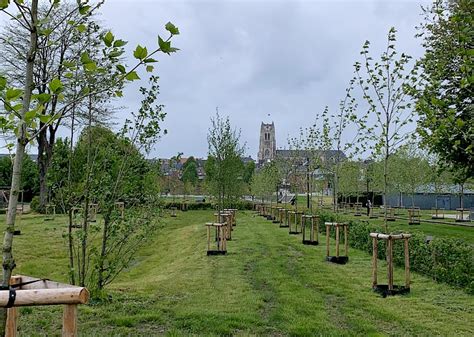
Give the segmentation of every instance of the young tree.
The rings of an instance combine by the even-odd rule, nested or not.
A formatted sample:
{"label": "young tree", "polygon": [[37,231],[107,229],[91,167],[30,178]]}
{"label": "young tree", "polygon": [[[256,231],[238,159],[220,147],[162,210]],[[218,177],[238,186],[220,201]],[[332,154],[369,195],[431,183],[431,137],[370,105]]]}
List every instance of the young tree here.
{"label": "young tree", "polygon": [[420,73],[421,81],[412,87],[411,93],[416,100],[416,110],[420,117],[418,123],[418,131],[427,147],[436,154],[445,166],[455,169],[463,181],[465,177],[474,177],[474,123],[473,92],[474,78],[473,73],[474,63],[473,52],[474,36],[472,28],[473,24],[473,7],[472,0],[435,0],[431,7],[424,8],[424,20],[418,28],[419,32],[418,37],[422,38],[425,53],[420,61],[421,69]]}
{"label": "young tree", "polygon": [[[12,253],[14,227],[23,161],[26,146],[35,138],[42,128],[46,128],[62,115],[41,117],[44,106],[52,101],[56,95],[62,99],[67,99],[60,95],[64,86],[59,78],[54,78],[47,84],[52,94],[38,94],[34,92],[35,85],[34,72],[35,61],[39,51],[39,40],[41,36],[50,35],[57,29],[56,27],[45,29],[46,25],[50,21],[53,9],[63,5],[60,0],[51,1],[47,16],[39,21],[39,0],[32,0],[28,3],[18,0],[0,0],[0,13],[5,14],[22,25],[28,32],[28,41],[24,67],[23,84],[23,90],[15,86],[11,78],[0,76],[0,98],[9,114],[8,118],[0,116],[0,125],[3,130],[12,130],[15,134],[16,141],[10,145],[15,148],[15,153],[12,174],[11,190],[7,213],[6,228],[3,244],[3,271],[2,286],[8,286],[13,268],[15,264]],[[166,27],[171,36],[166,40],[158,38],[158,47],[149,53],[146,48],[139,46],[135,49],[134,56],[137,60],[137,64],[128,70],[122,65],[117,65],[120,74],[111,83],[117,83],[139,79],[136,70],[142,65],[154,62],[153,55],[159,52],[163,52],[168,54],[178,49],[171,47],[170,37],[179,33],[178,29],[169,22]],[[81,15],[80,20],[68,22],[72,29],[76,29],[80,32],[83,28],[84,20],[100,5],[91,5],[87,2],[77,1],[76,9]],[[103,53],[111,58],[117,58],[122,55],[118,49],[124,44],[115,39],[112,33],[109,32],[103,36],[104,48]],[[88,56],[87,52],[83,52],[78,63],[69,65],[73,68],[81,67],[85,70],[94,73],[98,73],[103,69]],[[78,100],[98,92],[93,93],[84,88],[80,92],[80,97],[71,99],[63,104],[67,107],[73,106]],[[6,312],[4,308],[0,324],[0,334],[4,333],[6,317]],[[39,122],[45,123],[41,129],[36,129]],[[106,91],[110,88],[102,88],[101,91]],[[148,66],[147,70],[154,70]]]}
{"label": "young tree", "polygon": [[[41,112],[39,122],[32,131],[36,136],[38,156],[37,161],[39,172],[40,209],[43,210],[48,200],[48,192],[47,174],[50,167],[58,128],[73,118],[79,120],[83,109],[92,106],[88,101],[94,99],[95,118],[102,120],[108,118],[100,101],[109,100],[114,90],[120,90],[121,83],[116,82],[117,87],[113,89],[112,81],[113,75],[111,71],[116,72],[115,65],[119,64],[119,58],[110,58],[102,54],[101,38],[106,34],[92,18],[84,18],[78,29],[73,29],[70,23],[74,21],[81,21],[81,14],[74,8],[78,5],[71,2],[64,2],[62,6],[55,6],[51,8],[45,4],[40,5],[38,9],[38,21],[47,21],[42,28],[48,34],[43,34],[38,37],[38,43],[33,70],[34,86],[33,91],[38,95],[51,95],[51,100],[45,103]],[[28,30],[24,29],[20,21],[13,20],[5,27],[0,38],[2,42],[1,48],[0,67],[13,80],[11,84],[17,86],[24,85],[23,68],[18,64],[18,60],[25,61],[28,44]],[[102,87],[109,86],[111,92],[102,92],[86,99],[79,99],[81,83],[91,82],[91,78]],[[80,67],[70,67],[80,62],[81,54],[85,51],[103,69],[108,69],[105,73],[95,73],[91,77],[89,71]],[[62,84],[62,90],[55,94],[47,84],[54,79],[58,79]],[[72,106],[67,104],[69,100],[78,100]],[[51,120],[49,125],[45,127],[45,121]],[[116,53],[124,53],[120,47]]]}
{"label": "young tree", "polygon": [[410,64],[411,57],[404,53],[398,55],[395,48],[396,36],[396,30],[392,28],[388,32],[386,49],[381,55],[380,60],[374,61],[370,54],[370,42],[366,41],[361,52],[364,59],[362,63],[356,62],[354,66],[355,72],[354,85],[358,85],[363,100],[368,106],[368,111],[359,114],[357,121],[360,131],[358,139],[362,151],[370,151],[374,157],[381,156],[383,164],[383,190],[385,214],[384,218],[385,230],[388,231],[386,217],[389,169],[388,164],[390,158],[400,145],[404,144],[409,138],[410,134],[414,131],[412,125],[414,114],[411,103],[407,97],[407,87],[414,84],[417,80],[416,73],[416,66],[409,71],[407,69]]}
{"label": "young tree", "polygon": [[191,155],[184,164],[182,170],[182,175],[181,179],[185,185],[191,185],[188,187],[196,187],[196,186],[198,182],[198,177],[197,164],[195,159]]}
{"label": "young tree", "polygon": [[242,183],[243,181],[243,172],[244,166],[242,160],[244,153],[244,147],[240,143],[240,130],[239,132],[232,128],[228,117],[224,119],[216,111],[216,116],[211,119],[211,126],[207,136],[209,148],[208,153],[208,158],[205,166],[206,178],[210,192],[217,198],[217,205],[219,212],[227,206],[231,206],[243,193]]}

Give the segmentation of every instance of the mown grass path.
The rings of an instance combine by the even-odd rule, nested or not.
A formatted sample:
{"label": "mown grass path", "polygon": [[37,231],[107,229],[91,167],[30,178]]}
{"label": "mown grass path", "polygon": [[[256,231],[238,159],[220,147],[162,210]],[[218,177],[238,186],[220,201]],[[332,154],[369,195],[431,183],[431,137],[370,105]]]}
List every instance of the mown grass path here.
{"label": "mown grass path", "polygon": [[[459,290],[440,284],[416,274],[412,274],[412,294],[383,299],[371,291],[371,256],[351,249],[349,264],[342,266],[324,262],[325,247],[323,235],[320,246],[306,246],[301,244],[301,236],[289,236],[287,230],[249,212],[239,212],[232,242],[228,242],[228,256],[206,256],[206,232],[203,224],[213,219],[211,211],[193,211],[179,214],[177,218],[166,218],[164,225],[146,248],[142,249],[135,262],[111,287],[113,302],[81,306],[80,329],[83,335],[117,336],[184,335],[236,335],[365,336],[402,335],[435,336],[474,335],[474,298]],[[23,312],[21,322],[24,332],[53,335],[60,332],[59,308],[42,310],[34,308]],[[19,257],[19,272],[29,273],[28,263]],[[384,280],[385,264],[380,262],[380,281]],[[403,279],[402,270],[396,269],[396,279],[401,283]],[[61,246],[56,249],[66,249],[60,238]]]}

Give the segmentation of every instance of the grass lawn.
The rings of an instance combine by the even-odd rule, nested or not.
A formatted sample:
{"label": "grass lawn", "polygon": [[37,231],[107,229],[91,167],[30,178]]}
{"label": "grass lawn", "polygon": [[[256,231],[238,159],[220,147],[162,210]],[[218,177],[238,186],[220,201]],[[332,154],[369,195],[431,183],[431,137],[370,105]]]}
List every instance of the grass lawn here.
{"label": "grass lawn", "polygon": [[[210,336],[214,335],[333,336],[360,336],[409,335],[433,336],[474,335],[474,298],[460,290],[436,282],[417,274],[412,274],[412,294],[384,299],[371,291],[371,257],[363,252],[350,249],[350,262],[343,266],[324,262],[325,246],[302,246],[300,236],[290,236],[286,230],[249,212],[238,212],[237,225],[228,246],[228,256],[206,256],[205,222],[212,220],[212,211],[190,211],[178,214],[178,218],[164,218],[164,227],[158,231],[134,262],[109,288],[113,299],[110,303],[92,303],[80,307],[80,335],[85,336],[149,336],[165,334],[171,336],[196,334]],[[15,238],[16,273],[67,281],[66,268],[67,263],[64,218],[45,223],[40,216],[26,216],[22,222],[22,235]],[[61,306],[42,308],[36,307],[22,308],[20,312],[20,333],[24,336],[61,335]],[[379,280],[383,282],[385,274],[384,263],[380,263]],[[402,283],[403,270],[396,269],[396,281]],[[324,243],[324,235],[319,240]]]}

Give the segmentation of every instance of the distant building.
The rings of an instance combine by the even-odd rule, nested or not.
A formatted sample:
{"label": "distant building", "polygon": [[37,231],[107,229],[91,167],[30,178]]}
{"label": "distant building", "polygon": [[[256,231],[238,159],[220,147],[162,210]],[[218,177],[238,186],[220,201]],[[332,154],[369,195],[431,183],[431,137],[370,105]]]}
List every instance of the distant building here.
{"label": "distant building", "polygon": [[[176,177],[181,179],[182,174],[182,170],[184,165],[189,158],[182,158],[178,161],[171,159],[164,158],[155,159],[159,162],[162,175],[167,176]],[[195,158],[197,169],[198,178],[200,181],[204,180],[206,176],[205,171],[205,166],[208,159]],[[251,162],[255,162],[254,159],[248,156],[249,157],[243,157],[241,158],[244,164]]]}
{"label": "distant building", "polygon": [[308,150],[293,150],[277,149],[275,123],[268,123],[261,123],[260,134],[259,149],[257,157],[257,162],[258,166],[261,166],[276,159],[281,159],[291,161],[296,164],[303,165],[308,158],[310,160],[316,157],[322,162],[339,159],[340,160],[345,160],[346,158],[345,154],[341,151],[331,150],[324,151]]}
{"label": "distant building", "polygon": [[275,157],[276,153],[276,146],[275,127],[273,122],[270,124],[266,124],[262,122],[261,124],[260,133],[259,150],[257,158],[259,166],[266,162],[272,161]]}

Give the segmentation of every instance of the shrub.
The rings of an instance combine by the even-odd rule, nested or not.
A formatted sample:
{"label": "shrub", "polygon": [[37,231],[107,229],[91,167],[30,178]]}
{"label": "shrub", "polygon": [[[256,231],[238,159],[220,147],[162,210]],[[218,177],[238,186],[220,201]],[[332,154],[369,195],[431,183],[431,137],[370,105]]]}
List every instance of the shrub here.
{"label": "shrub", "polygon": [[[464,240],[448,238],[435,238],[427,244],[424,234],[414,233],[409,241],[410,268],[437,281],[449,284],[457,287],[464,288],[469,294],[474,294],[474,246]],[[372,240],[369,236],[369,232],[378,232],[377,228],[366,221],[349,221],[349,243],[351,247],[367,252],[368,254],[372,254]],[[404,266],[404,250],[402,244],[395,244],[393,252],[394,263],[400,266]],[[320,231],[324,233],[325,229],[324,222],[334,222],[335,216],[332,212],[322,211],[319,213],[321,226]],[[380,239],[379,244],[378,255],[379,259],[385,259],[385,241]],[[334,232],[330,232],[333,237]]]}
{"label": "shrub", "polygon": [[40,203],[39,200],[39,196],[34,196],[31,201],[30,203],[30,207],[32,211],[37,212],[39,212],[39,207]]}

